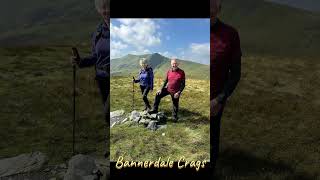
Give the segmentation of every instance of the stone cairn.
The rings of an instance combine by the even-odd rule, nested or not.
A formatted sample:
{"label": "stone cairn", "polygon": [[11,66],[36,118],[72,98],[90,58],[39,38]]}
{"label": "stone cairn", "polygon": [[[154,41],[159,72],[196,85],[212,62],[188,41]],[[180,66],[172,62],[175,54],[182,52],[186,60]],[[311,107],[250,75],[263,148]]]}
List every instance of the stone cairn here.
{"label": "stone cairn", "polygon": [[159,112],[155,114],[149,114],[148,112],[144,111],[140,112],[135,110],[130,113],[126,116],[124,110],[118,110],[110,113],[111,128],[115,126],[116,125],[122,124],[135,125],[144,125],[144,127],[148,129],[153,131],[166,128],[166,124],[167,118],[163,112]]}

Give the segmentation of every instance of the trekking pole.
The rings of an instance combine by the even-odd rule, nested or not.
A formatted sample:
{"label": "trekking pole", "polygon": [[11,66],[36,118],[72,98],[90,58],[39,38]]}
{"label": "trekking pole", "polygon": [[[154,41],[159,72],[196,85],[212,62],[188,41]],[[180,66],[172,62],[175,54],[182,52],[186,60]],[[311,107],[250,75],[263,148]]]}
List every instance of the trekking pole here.
{"label": "trekking pole", "polygon": [[73,139],[72,154],[75,155],[75,124],[76,112],[75,108],[76,104],[76,67],[77,66],[73,65],[73,130],[72,128],[73,135]]}
{"label": "trekking pole", "polygon": [[[76,66],[74,63],[73,68],[73,124],[72,131],[73,135],[72,144],[73,142],[72,149],[72,154],[75,155],[75,129],[76,113]],[[77,49],[73,47],[72,49],[73,53],[74,56],[78,58],[76,59],[80,59],[79,53],[78,53]]]}
{"label": "trekking pole", "polygon": [[132,93],[132,112],[134,109],[134,91],[135,93],[134,89],[134,85],[135,81],[134,83],[135,79],[133,76],[133,80],[132,83],[133,81],[132,86],[133,84]]}

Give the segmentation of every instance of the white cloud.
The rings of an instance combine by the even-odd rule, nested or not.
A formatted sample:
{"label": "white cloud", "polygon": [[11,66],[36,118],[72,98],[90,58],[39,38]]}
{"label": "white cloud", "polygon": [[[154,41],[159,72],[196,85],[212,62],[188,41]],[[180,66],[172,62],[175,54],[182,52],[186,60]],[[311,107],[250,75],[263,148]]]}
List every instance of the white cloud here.
{"label": "white cloud", "polygon": [[160,26],[156,23],[160,23],[158,21],[150,19],[113,19],[110,27],[111,41],[111,59],[123,56],[127,54],[146,54],[151,53],[150,48],[157,46],[161,44],[161,38],[162,34],[160,31]]}
{"label": "white cloud", "polygon": [[179,58],[174,54],[170,52],[166,51],[164,52],[159,52],[160,54],[166,57],[171,59],[172,58]]}
{"label": "white cloud", "polygon": [[117,39],[125,43],[138,49],[144,49],[148,47],[156,46],[161,44],[160,34],[156,31],[160,28],[159,24],[158,26],[155,21],[150,19],[119,19],[117,20],[121,23],[118,27],[113,24],[111,26],[111,38],[113,39]]}
{"label": "white cloud", "polygon": [[112,49],[124,49],[128,47],[127,44],[125,44],[119,41],[111,41],[111,45],[110,45]]}
{"label": "white cloud", "polygon": [[181,59],[188,60],[189,60],[203,64],[210,64],[210,43],[191,43],[188,48],[184,49],[178,49],[180,50],[179,54]]}
{"label": "white cloud", "polygon": [[210,43],[192,43],[190,46],[190,48],[192,52],[193,53],[203,56],[208,55],[209,52],[210,54]]}
{"label": "white cloud", "polygon": [[137,51],[137,50],[128,51],[128,54],[139,55],[145,54],[149,54],[152,52],[150,50],[146,49],[141,49]]}
{"label": "white cloud", "polygon": [[128,45],[123,43],[119,41],[111,40],[110,45],[110,51],[111,59],[117,58],[123,55],[123,50],[125,50],[128,46]]}

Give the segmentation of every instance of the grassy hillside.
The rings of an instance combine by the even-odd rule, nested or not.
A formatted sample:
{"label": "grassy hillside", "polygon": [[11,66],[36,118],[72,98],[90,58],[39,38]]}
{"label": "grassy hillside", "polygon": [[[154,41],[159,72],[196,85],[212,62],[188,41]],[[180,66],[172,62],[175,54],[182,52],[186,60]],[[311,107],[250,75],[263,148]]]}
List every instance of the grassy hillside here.
{"label": "grassy hillside", "polygon": [[302,10],[300,10],[286,6],[260,0],[245,0],[241,1],[235,0],[225,0],[223,3],[221,19],[230,24],[238,29],[241,39],[241,43],[244,54],[251,54],[275,56],[288,57],[319,57],[320,31],[320,15]]}
{"label": "grassy hillside", "polygon": [[[133,55],[129,54],[121,58],[113,59],[111,61],[111,68],[110,68],[112,76],[137,76],[140,68],[139,61],[142,58],[146,58],[149,63],[153,69],[156,77],[164,77],[166,73],[170,67],[170,59],[161,55],[157,53],[152,54],[140,55]],[[178,60],[180,64],[180,68],[184,70],[186,74],[186,77],[190,78],[203,79],[209,79],[209,70],[210,70],[209,66],[189,61],[182,60]]]}
{"label": "grassy hillside", "polygon": [[[0,85],[0,151],[0,158],[10,157],[24,153],[35,151],[40,151],[47,154],[51,163],[62,162],[69,159],[72,155],[72,130],[73,106],[72,68],[69,61],[70,51],[69,47],[48,47],[44,48],[30,47],[28,48],[20,48],[0,49]],[[105,124],[102,111],[102,105],[96,84],[94,80],[94,72],[93,68],[78,70],[77,77],[77,99],[76,148],[77,152],[88,154],[95,153],[102,156],[104,151],[104,144]],[[82,53],[86,52],[86,49],[81,48]]]}
{"label": "grassy hillside", "polygon": [[303,0],[305,1],[297,0],[269,0],[267,1],[277,2],[275,3],[285,4],[289,6],[307,10],[307,11],[320,12],[320,3],[319,1],[309,0]]}
{"label": "grassy hillside", "polygon": [[[266,1],[260,0],[245,0],[241,1],[233,0],[225,0],[223,3],[222,19],[236,27],[241,35],[242,45],[245,54],[271,55],[274,56],[310,56],[317,57],[318,53],[318,45],[320,41],[320,17],[319,13],[313,13]],[[100,16],[96,13],[93,1],[59,0],[54,2],[46,0],[30,0],[26,2],[21,2],[17,0],[3,2],[0,8],[0,46],[4,46],[56,44],[78,44],[83,43],[88,45],[90,35],[95,29],[100,20]]]}
{"label": "grassy hillside", "polygon": [[75,44],[89,41],[91,34],[95,29],[100,20],[99,16],[96,12],[93,1],[61,0],[54,1],[44,0],[36,0],[24,1],[12,0],[3,2],[0,8],[0,46],[18,46],[52,44]]}
{"label": "grassy hillside", "polygon": [[320,125],[319,117],[320,99],[318,95],[320,92],[320,64],[317,59],[285,58],[281,59],[277,58],[267,57],[250,56],[243,59],[243,66],[242,79],[239,85],[227,104],[222,120],[221,140],[222,144],[221,154],[217,171],[219,179],[297,179],[312,180],[320,178],[318,162],[320,161],[320,143],[319,139],[320,135],[319,129]]}

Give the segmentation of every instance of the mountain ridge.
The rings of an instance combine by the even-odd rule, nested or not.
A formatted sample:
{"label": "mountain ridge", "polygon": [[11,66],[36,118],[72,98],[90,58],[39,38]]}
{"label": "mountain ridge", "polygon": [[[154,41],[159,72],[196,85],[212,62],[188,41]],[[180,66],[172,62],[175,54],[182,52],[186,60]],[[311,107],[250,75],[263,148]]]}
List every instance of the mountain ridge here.
{"label": "mountain ridge", "polygon": [[[150,54],[136,55],[128,54],[124,56],[119,58],[111,59],[111,66],[110,70],[112,76],[126,76],[137,75],[140,69],[139,60],[145,57],[149,65],[153,68],[155,76],[163,77],[168,69],[170,68],[170,58],[164,56],[158,53],[152,53]],[[185,71],[187,77],[198,79],[209,79],[210,74],[209,73],[209,65],[202,64],[190,61],[185,60],[177,59],[180,65],[179,67]]]}

